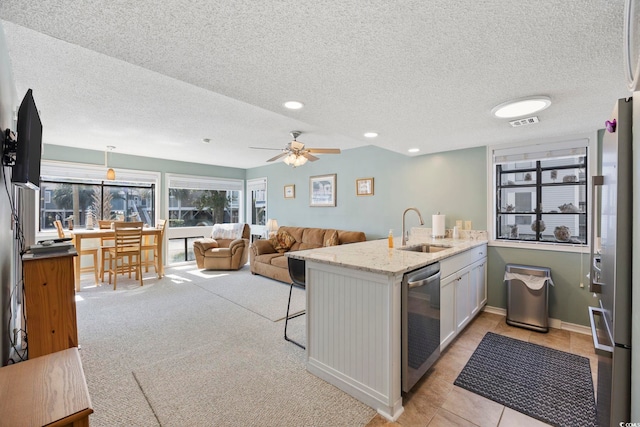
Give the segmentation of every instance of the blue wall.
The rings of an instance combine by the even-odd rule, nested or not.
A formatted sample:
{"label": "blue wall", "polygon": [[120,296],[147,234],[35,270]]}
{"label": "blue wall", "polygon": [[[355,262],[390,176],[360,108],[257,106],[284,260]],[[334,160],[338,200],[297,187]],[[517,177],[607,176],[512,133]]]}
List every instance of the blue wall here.
{"label": "blue wall", "polygon": [[[413,157],[409,157],[373,146],[347,150],[339,155],[322,155],[320,160],[308,163],[301,167],[293,168],[281,162],[247,170],[247,179],[263,177],[268,178],[268,217],[277,219],[280,225],[323,227],[363,231],[369,239],[386,237],[389,229],[393,229],[396,236],[400,236],[402,213],[407,207],[417,207],[422,214],[426,227],[431,227],[431,215],[440,212],[447,215],[446,226],[451,229],[456,219],[471,220],[477,229],[486,229],[486,168],[485,151],[484,147]],[[337,207],[309,207],[309,177],[323,174],[337,174]],[[356,196],[355,179],[374,177],[374,196]],[[285,199],[283,193],[284,185],[295,185],[296,199]],[[417,215],[411,211],[407,216],[406,229],[419,225]]]}

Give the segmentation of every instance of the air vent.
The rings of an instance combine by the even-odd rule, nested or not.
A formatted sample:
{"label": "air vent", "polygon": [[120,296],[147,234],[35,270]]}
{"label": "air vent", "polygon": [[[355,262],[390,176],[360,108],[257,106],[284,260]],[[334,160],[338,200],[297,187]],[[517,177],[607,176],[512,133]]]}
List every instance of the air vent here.
{"label": "air vent", "polygon": [[537,123],[539,123],[539,121],[538,117],[534,116],[532,117],[526,118],[512,121],[508,122],[510,123],[512,127],[520,127],[525,125],[529,125]]}

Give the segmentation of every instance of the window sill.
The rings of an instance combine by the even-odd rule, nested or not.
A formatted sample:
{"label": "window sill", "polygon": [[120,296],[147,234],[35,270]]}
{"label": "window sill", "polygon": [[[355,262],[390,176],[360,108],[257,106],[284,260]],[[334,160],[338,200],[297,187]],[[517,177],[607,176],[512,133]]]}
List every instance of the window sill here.
{"label": "window sill", "polygon": [[590,253],[590,249],[588,245],[568,244],[543,243],[541,242],[537,243],[520,241],[513,241],[490,240],[487,246],[494,247],[520,249],[537,250],[574,253],[582,253],[586,254]]}

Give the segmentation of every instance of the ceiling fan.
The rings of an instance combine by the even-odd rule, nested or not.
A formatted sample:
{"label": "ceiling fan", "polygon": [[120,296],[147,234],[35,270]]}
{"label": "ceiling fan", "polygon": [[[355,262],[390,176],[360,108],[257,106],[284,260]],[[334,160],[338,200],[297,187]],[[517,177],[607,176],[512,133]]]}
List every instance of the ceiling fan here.
{"label": "ceiling fan", "polygon": [[255,149],[278,150],[282,151],[281,153],[267,160],[267,162],[271,162],[283,158],[285,163],[294,167],[302,165],[308,160],[313,161],[319,160],[320,159],[312,154],[339,154],[341,149],[329,148],[305,148],[305,144],[297,141],[297,137],[303,132],[297,131],[291,131],[290,134],[293,138],[293,140],[287,144],[284,149],[257,147],[249,147]]}

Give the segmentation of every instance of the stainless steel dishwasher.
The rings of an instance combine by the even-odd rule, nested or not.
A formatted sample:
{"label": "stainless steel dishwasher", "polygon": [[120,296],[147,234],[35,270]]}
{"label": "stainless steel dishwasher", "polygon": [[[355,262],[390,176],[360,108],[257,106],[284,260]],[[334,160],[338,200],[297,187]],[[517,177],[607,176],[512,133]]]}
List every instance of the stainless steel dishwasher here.
{"label": "stainless steel dishwasher", "polygon": [[405,274],[402,283],[402,390],[407,393],[420,379],[438,358],[440,353],[440,265],[438,262]]}

